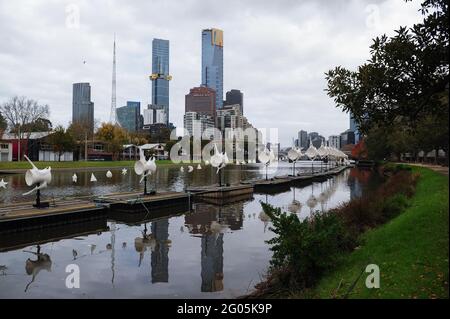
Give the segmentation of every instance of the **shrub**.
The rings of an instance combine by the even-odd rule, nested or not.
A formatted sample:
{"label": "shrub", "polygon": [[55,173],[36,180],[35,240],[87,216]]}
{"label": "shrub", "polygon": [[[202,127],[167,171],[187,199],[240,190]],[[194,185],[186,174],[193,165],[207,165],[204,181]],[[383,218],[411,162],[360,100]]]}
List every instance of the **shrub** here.
{"label": "shrub", "polygon": [[407,197],[403,194],[400,193],[390,197],[386,199],[383,204],[383,216],[388,220],[393,218],[400,214],[408,205],[408,201]]}
{"label": "shrub", "polygon": [[282,213],[279,208],[275,208],[267,204],[261,203],[264,211],[272,220],[273,225],[270,229],[277,235],[268,241],[274,254],[271,263],[271,270],[284,269],[284,275],[278,277],[282,285],[298,289],[310,287],[315,283],[322,273],[335,265],[340,255],[345,251],[355,246],[355,242],[347,231],[343,223],[335,214],[329,213],[314,213],[308,218],[300,221],[295,214]]}

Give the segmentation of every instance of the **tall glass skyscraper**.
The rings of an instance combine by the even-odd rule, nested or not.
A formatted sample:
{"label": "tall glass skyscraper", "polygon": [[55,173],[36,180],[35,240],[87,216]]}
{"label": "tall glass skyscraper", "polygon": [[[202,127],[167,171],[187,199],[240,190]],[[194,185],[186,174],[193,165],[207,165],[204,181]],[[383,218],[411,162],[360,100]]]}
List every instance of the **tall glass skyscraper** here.
{"label": "tall glass skyscraper", "polygon": [[166,113],[166,117],[167,125],[169,122],[169,82],[172,78],[169,74],[169,41],[161,39],[153,39],[152,44],[152,73],[150,77],[152,84],[152,104],[158,106],[163,107]]}
{"label": "tall glass skyscraper", "polygon": [[117,119],[121,126],[130,132],[137,132],[140,128],[140,102],[127,101],[127,105],[116,109],[117,115]]}
{"label": "tall glass skyscraper", "polygon": [[91,100],[91,88],[89,83],[73,83],[73,98],[72,119],[72,123],[78,123],[84,125],[88,129],[89,133],[93,134],[94,126],[94,104]]}
{"label": "tall glass skyscraper", "polygon": [[223,32],[222,30],[211,28],[213,29],[208,29],[202,30],[202,85],[214,89],[216,92],[216,109],[222,108],[223,104]]}

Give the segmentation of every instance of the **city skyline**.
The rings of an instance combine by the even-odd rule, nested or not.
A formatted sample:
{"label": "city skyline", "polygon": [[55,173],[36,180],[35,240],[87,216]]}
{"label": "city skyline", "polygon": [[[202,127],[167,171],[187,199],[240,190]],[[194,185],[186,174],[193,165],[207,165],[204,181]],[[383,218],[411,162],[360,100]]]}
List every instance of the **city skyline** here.
{"label": "city skyline", "polygon": [[[319,131],[326,136],[345,131],[348,127],[348,115],[335,108],[333,101],[324,93],[325,82],[323,73],[335,65],[357,66],[369,56],[368,47],[372,38],[385,32],[390,36],[399,25],[409,25],[420,20],[419,1],[408,3],[388,1],[377,4],[381,23],[370,26],[367,21],[370,14],[369,0],[346,5],[345,10],[338,3],[331,5],[320,2],[307,1],[300,4],[293,3],[289,8],[269,2],[254,5],[251,12],[245,5],[239,13],[215,2],[209,10],[196,13],[199,3],[182,6],[169,5],[154,22],[145,18],[146,9],[158,10],[163,5],[159,2],[152,4],[142,3],[131,6],[114,2],[108,7],[97,4],[79,5],[79,25],[67,23],[69,12],[64,4],[42,2],[28,4],[35,10],[24,11],[22,4],[2,2],[0,11],[2,34],[0,63],[4,66],[0,71],[0,76],[9,80],[0,90],[0,103],[16,94],[28,96],[50,105],[50,118],[54,124],[68,125],[67,113],[71,108],[72,83],[89,82],[92,88],[92,100],[95,104],[95,118],[105,122],[109,120],[111,93],[111,43],[115,31],[117,42],[117,105],[124,105],[127,100],[140,101],[143,106],[150,103],[148,72],[151,68],[152,38],[163,38],[171,41],[171,72],[174,77],[170,93],[171,106],[170,119],[178,128],[183,126],[184,96],[189,89],[201,84],[201,39],[199,35],[202,29],[213,27],[223,30],[226,36],[224,84],[223,92],[238,87],[245,95],[247,116],[257,128],[278,126],[282,145],[290,145],[292,137],[301,129]],[[348,19],[350,15],[354,17],[352,23],[342,27],[339,23]],[[36,48],[45,47],[48,54],[43,54],[41,50],[23,50],[27,47]],[[109,11],[122,12],[112,20],[108,16]],[[194,14],[186,18],[186,10]],[[134,24],[128,24],[132,15]]]}

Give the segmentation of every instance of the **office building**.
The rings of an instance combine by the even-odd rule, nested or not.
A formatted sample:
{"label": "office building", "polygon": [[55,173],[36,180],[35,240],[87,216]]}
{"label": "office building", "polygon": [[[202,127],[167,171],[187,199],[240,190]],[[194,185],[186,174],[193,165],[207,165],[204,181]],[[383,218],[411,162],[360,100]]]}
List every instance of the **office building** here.
{"label": "office building", "polygon": [[240,90],[232,89],[226,93],[226,99],[224,102],[224,106],[231,105],[236,105],[236,104],[240,105],[241,110],[240,111],[242,115],[243,113],[243,94]]}
{"label": "office building", "polygon": [[93,134],[94,130],[94,104],[91,100],[91,88],[89,83],[73,83],[73,93],[72,116],[72,123],[76,123],[81,124],[87,128],[88,134]]}
{"label": "office building", "polygon": [[353,132],[354,132],[355,138],[355,144],[359,142],[360,138],[360,134],[358,126],[356,121],[352,113],[350,113],[349,124],[349,130]]}
{"label": "office building", "polygon": [[308,148],[308,144],[309,140],[308,139],[308,135],[307,131],[301,130],[298,133],[298,144],[297,146],[303,149],[307,149]]}
{"label": "office building", "polygon": [[169,120],[169,82],[172,78],[169,72],[169,41],[160,39],[153,39],[152,44],[152,72],[150,79],[152,82],[152,104],[162,107],[165,111],[166,117],[166,123],[168,126]]}
{"label": "office building", "polygon": [[190,90],[189,94],[185,95],[185,112],[195,112],[201,114],[210,116],[215,119],[216,111],[216,95],[214,89],[204,86],[202,87],[195,87]]}
{"label": "office building", "polygon": [[328,145],[329,147],[333,147],[337,149],[339,149],[341,148],[340,143],[340,136],[336,135],[330,135],[328,141]]}
{"label": "office building", "polygon": [[349,129],[344,132],[340,134],[340,148],[342,148],[346,145],[351,144],[355,144],[355,133]]}
{"label": "office building", "polygon": [[186,112],[184,116],[184,128],[189,132],[190,136],[194,136],[200,138],[205,130],[209,128],[214,128],[215,124],[214,118],[208,115],[202,114],[195,112]]}
{"label": "office building", "polygon": [[217,111],[217,117],[216,125],[219,130],[223,131],[227,128],[235,129],[236,128],[243,128],[243,117],[240,111],[240,104],[232,105],[225,106],[221,109]]}
{"label": "office building", "polygon": [[167,125],[167,116],[165,108],[163,106],[153,105],[155,104],[151,104],[147,106],[147,109],[144,109],[143,114],[143,122],[144,126],[146,126],[156,124],[163,124]]}
{"label": "office building", "polygon": [[117,119],[121,127],[125,129],[130,132],[138,132],[141,128],[140,102],[128,101],[126,106],[121,107],[116,109]]}
{"label": "office building", "polygon": [[213,29],[206,29],[202,30],[202,85],[214,89],[216,93],[216,109],[222,108],[223,102],[223,32],[222,30],[211,28]]}

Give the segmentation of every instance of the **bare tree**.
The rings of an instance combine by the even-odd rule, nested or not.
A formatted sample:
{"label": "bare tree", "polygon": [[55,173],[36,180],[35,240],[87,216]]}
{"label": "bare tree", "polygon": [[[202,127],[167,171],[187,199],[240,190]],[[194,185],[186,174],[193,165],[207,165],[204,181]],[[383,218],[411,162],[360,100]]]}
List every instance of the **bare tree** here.
{"label": "bare tree", "polygon": [[6,120],[10,130],[14,129],[16,138],[18,136],[18,162],[21,158],[21,140],[25,136],[29,138],[31,133],[30,124],[40,118],[48,118],[49,114],[49,105],[41,105],[36,101],[32,99],[28,99],[23,96],[20,97],[14,96],[7,102],[0,105],[0,111]]}

